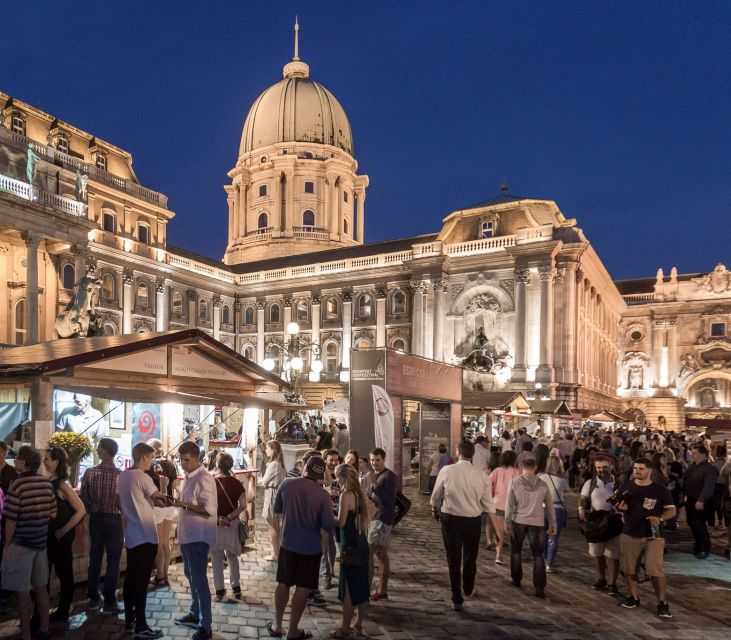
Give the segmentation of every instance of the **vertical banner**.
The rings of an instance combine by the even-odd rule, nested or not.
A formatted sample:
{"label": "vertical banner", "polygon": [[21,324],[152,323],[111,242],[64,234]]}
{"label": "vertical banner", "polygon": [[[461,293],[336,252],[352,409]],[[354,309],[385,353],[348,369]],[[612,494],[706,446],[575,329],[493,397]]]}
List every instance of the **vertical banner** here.
{"label": "vertical banner", "polygon": [[451,454],[450,447],[451,414],[450,404],[440,403],[422,402],[420,413],[420,434],[419,449],[420,455],[419,488],[421,493],[429,493],[429,475],[426,470],[427,465],[433,454],[437,453],[440,444],[445,444],[447,448],[447,455]]}
{"label": "vertical banner", "polygon": [[393,466],[396,461],[394,442],[395,432],[394,409],[390,397],[384,388],[375,384],[372,385],[375,440],[375,445],[383,449],[386,453],[386,461],[388,461],[388,466]]}
{"label": "vertical banner", "polygon": [[[350,385],[350,447],[358,451],[360,456],[365,457],[371,449],[376,446],[375,427],[374,395],[373,386],[385,387],[385,350],[352,350],[351,354]],[[387,464],[390,469],[394,460],[387,460]]]}
{"label": "vertical banner", "polygon": [[161,437],[161,413],[159,404],[143,403],[133,403],[131,406],[131,421],[132,447],[140,442],[146,442],[151,439]]}

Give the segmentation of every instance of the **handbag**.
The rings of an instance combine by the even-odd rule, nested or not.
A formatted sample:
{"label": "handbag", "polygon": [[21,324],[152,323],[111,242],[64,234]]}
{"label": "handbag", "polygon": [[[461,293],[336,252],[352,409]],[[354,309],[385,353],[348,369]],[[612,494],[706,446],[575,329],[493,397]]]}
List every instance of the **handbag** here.
{"label": "handbag", "polygon": [[[250,534],[249,525],[238,516],[238,539],[240,544],[243,549]],[[231,506],[232,512],[236,510],[236,508],[231,500],[222,483],[216,477],[216,482],[220,485],[227,500]]]}
{"label": "handbag", "polygon": [[587,512],[587,521],[582,521],[581,528],[581,533],[589,543],[596,543],[605,542],[619,535],[622,531],[623,522],[621,515],[607,511],[602,510],[596,511]]}
{"label": "handbag", "polygon": [[411,508],[411,500],[406,497],[400,490],[397,490],[394,508],[394,521],[393,526],[395,527],[404,518]]}

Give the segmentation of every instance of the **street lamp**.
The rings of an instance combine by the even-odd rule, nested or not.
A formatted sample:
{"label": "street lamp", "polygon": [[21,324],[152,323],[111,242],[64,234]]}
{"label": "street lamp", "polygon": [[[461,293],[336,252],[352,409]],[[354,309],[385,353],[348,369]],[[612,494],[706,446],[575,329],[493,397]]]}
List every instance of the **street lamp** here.
{"label": "street lamp", "polygon": [[[305,361],[302,357],[303,353],[309,352],[311,356],[310,369],[308,377],[311,382],[319,382],[320,374],[324,367],[320,357],[320,348],[318,343],[307,339],[300,336],[300,326],[295,322],[290,322],[286,328],[288,338],[284,343],[281,351],[283,378],[295,385],[305,366]],[[268,371],[274,371],[278,360],[269,356],[263,361],[262,366]]]}

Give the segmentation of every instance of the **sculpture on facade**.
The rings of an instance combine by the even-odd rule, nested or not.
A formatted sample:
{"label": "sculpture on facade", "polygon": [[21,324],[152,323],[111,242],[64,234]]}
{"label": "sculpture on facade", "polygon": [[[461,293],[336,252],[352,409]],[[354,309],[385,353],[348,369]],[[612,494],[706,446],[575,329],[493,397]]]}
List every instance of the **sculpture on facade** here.
{"label": "sculpture on facade", "polygon": [[719,263],[712,272],[694,281],[697,289],[700,290],[718,294],[724,293],[731,290],[731,272],[723,264]]}
{"label": "sculpture on facade", "polygon": [[469,368],[494,375],[501,371],[504,367],[509,366],[509,362],[510,356],[506,348],[498,351],[494,345],[490,343],[483,328],[480,328],[474,340],[471,350],[466,357],[462,359],[462,365]]}
{"label": "sculpture on facade", "polygon": [[88,176],[83,174],[79,170],[76,173],[76,200],[79,202],[86,202],[86,194],[87,190]]}
{"label": "sculpture on facade", "polygon": [[687,374],[693,373],[697,371],[701,368],[701,364],[696,357],[692,354],[688,353],[681,356],[680,361],[681,364],[680,377],[682,377]]}
{"label": "sculpture on facade", "polygon": [[629,367],[628,386],[631,389],[639,389],[643,388],[643,377],[644,367],[640,365],[634,365]]}
{"label": "sculpture on facade", "polygon": [[33,187],[36,171],[36,167],[39,159],[37,154],[33,151],[31,143],[30,145],[29,143],[27,152],[26,171],[26,176],[28,180],[29,185]]}
{"label": "sculpture on facade", "polygon": [[74,294],[64,310],[57,318],[54,325],[54,339],[63,338],[82,337],[104,335],[101,316],[96,311],[96,303],[101,285],[101,280],[92,273],[87,273],[79,282],[75,288]]}

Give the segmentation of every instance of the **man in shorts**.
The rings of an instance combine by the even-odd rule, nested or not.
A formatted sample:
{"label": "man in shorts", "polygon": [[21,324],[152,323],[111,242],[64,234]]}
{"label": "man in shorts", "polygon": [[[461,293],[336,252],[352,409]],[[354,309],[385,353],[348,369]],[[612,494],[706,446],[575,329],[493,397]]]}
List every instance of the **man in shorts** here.
{"label": "man in shorts", "polygon": [[[581,520],[586,521],[591,511],[605,511],[611,513],[615,511],[607,499],[615,492],[616,481],[612,473],[612,462],[608,457],[598,454],[594,459],[594,476],[585,482],[581,490],[578,513]],[[617,598],[620,594],[616,584],[619,572],[620,550],[620,533],[602,542],[589,542],[589,554],[594,560],[597,579],[592,588],[599,591],[605,591],[610,595]]]}
{"label": "man in shorts", "polygon": [[373,563],[374,556],[379,559],[379,587],[370,593],[373,600],[388,599],[388,579],[390,571],[390,562],[388,554],[388,545],[394,522],[394,512],[398,481],[396,474],[385,466],[385,451],[380,448],[374,448],[369,455],[369,460],[374,472],[372,483],[367,495],[374,503],[376,507],[376,511],[368,533],[368,540],[370,552],[369,575],[371,582],[374,574]]}
{"label": "man in shorts", "polygon": [[664,558],[665,541],[660,534],[661,523],[675,517],[677,511],[668,488],[651,480],[652,462],[646,458],[640,458],[634,461],[633,478],[623,489],[623,498],[616,508],[624,513],[624,523],[621,536],[621,561],[630,594],[622,606],[629,609],[637,608],[640,604],[638,588],[638,569],[640,557],[644,553],[645,571],[650,578],[657,598],[657,615],[662,618],[672,618],[665,595]]}
{"label": "man in shorts", "polygon": [[282,626],[284,613],[290,594],[290,589],[293,585],[295,589],[291,604],[290,624],[286,637],[291,640],[312,637],[298,627],[310,591],[317,590],[321,557],[321,530],[334,534],[335,522],[331,498],[319,483],[325,478],[325,463],[321,457],[312,456],[307,461],[302,478],[287,478],[280,486],[274,503],[274,513],[282,516],[282,534],[277,573],[277,586],[275,592],[275,621],[267,624],[270,636],[283,638],[285,632]]}
{"label": "man in shorts", "polygon": [[17,592],[22,640],[31,640],[31,625],[32,605],[30,592],[32,588],[39,617],[39,630],[33,637],[40,640],[49,639],[49,614],[47,541],[49,520],[56,516],[56,501],[52,484],[49,479],[38,473],[41,463],[41,454],[31,446],[23,446],[19,449],[15,462],[15,469],[20,474],[9,487],[3,514],[5,521],[5,547],[2,563],[2,590]]}

